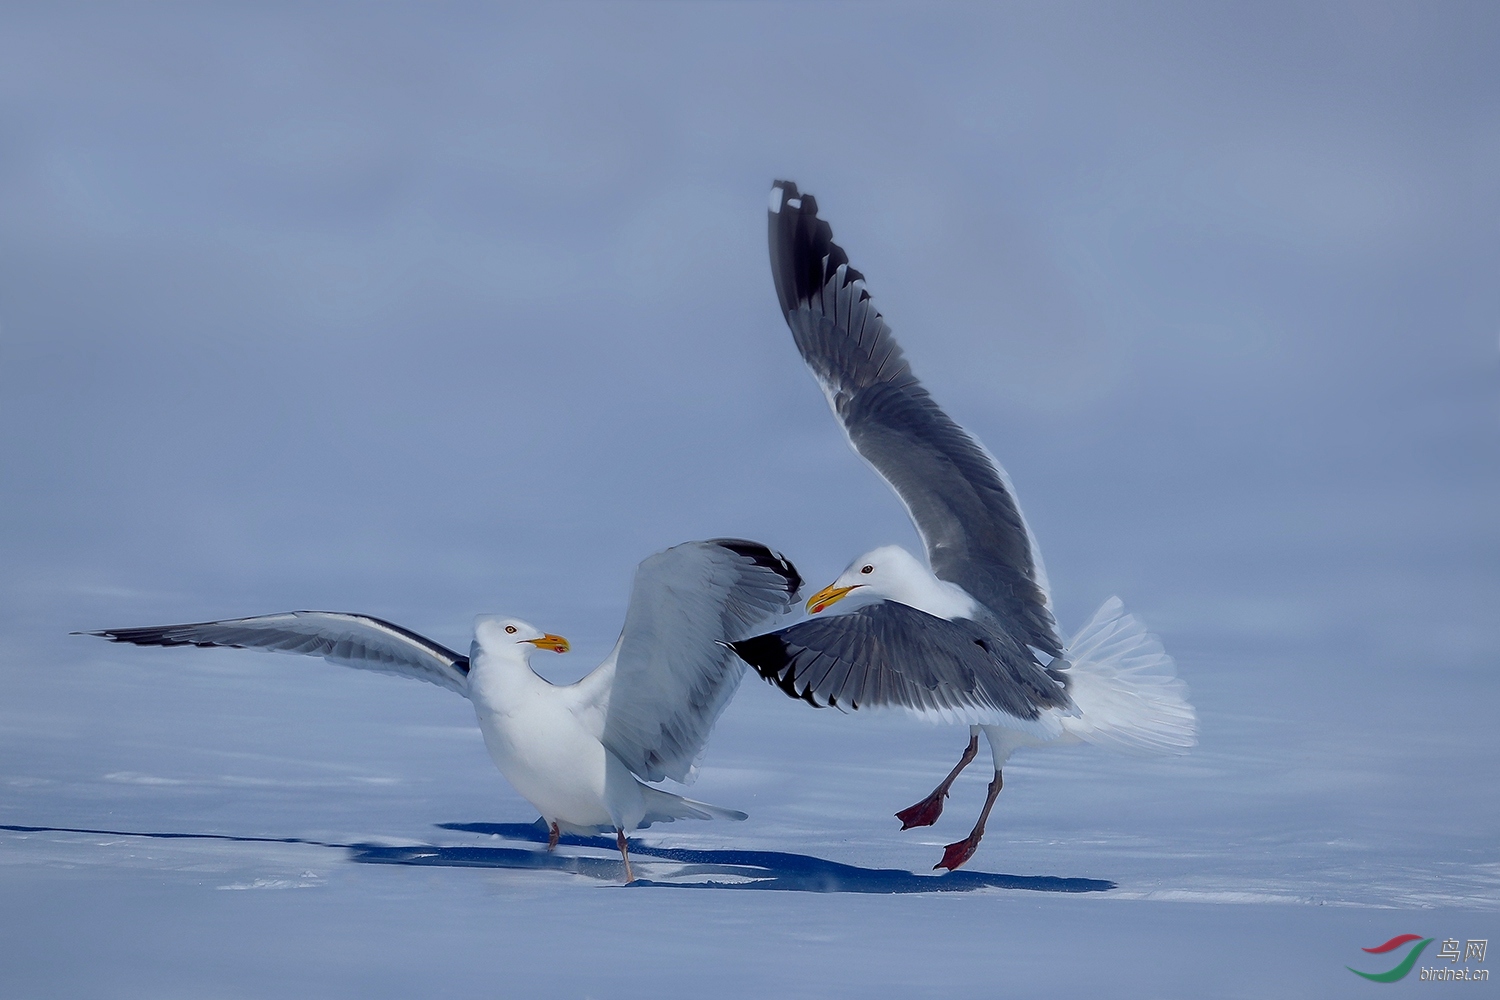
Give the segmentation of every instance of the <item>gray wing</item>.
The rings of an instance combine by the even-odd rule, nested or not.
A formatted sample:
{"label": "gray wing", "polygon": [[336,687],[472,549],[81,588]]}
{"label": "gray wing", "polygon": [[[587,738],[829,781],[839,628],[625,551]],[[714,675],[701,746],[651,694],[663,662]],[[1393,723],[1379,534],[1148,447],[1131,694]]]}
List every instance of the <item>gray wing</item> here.
{"label": "gray wing", "polygon": [[687,542],[647,558],[637,569],[628,612],[614,661],[614,673],[604,717],[603,743],[635,773],[649,782],[665,778],[687,781],[715,722],[734,693],[744,672],[740,661],[725,644],[752,634],[793,607],[802,580],[790,562],[758,543],[732,539]]}
{"label": "gray wing", "polygon": [[865,287],[863,276],[849,265],[846,253],[832,241],[831,226],[817,215],[816,201],[788,181],[775,182],[768,225],[771,266],[780,304],[799,351],[823,389],[853,448],[890,484],[905,505],[926,546],[931,569],[939,578],[960,585],[1027,643],[1054,656],[1062,653],[1034,544],[1003,471],[987,452],[940,409],[914,375]]}
{"label": "gray wing", "polygon": [[880,602],[847,614],[815,618],[778,631],[731,644],[736,652],[763,677],[790,695],[822,708],[831,705],[855,710],[862,707],[895,706],[920,714],[976,724],[1000,722],[1024,728],[1031,722],[1046,735],[1053,735],[1041,712],[1054,708],[1071,711],[1065,673],[1039,665],[1029,650],[1015,640],[968,619],[946,620],[896,602]]}
{"label": "gray wing", "polygon": [[433,683],[467,696],[468,658],[401,627],[373,617],[344,613],[300,611],[256,617],[190,624],[101,630],[81,633],[144,646],[195,645],[205,647],[251,648],[319,656],[333,663],[411,677]]}

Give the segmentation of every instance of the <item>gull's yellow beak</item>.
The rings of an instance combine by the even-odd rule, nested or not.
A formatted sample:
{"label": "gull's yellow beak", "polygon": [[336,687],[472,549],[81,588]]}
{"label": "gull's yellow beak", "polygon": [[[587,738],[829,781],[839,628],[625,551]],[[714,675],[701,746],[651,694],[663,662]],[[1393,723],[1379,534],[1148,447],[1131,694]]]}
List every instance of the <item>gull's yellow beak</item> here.
{"label": "gull's yellow beak", "polygon": [[862,585],[857,584],[852,586],[840,587],[830,585],[822,589],[808,599],[806,606],[809,613],[816,614],[845,597],[848,593]]}
{"label": "gull's yellow beak", "polygon": [[551,650],[561,654],[570,651],[570,644],[566,638],[553,634],[548,633],[539,638],[522,640],[533,644],[539,648]]}

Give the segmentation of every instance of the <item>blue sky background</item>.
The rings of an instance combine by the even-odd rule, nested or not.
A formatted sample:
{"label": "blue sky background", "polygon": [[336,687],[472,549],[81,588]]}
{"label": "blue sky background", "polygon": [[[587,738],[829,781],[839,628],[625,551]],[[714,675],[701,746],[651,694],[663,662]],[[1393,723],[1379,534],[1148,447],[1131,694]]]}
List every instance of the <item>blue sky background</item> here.
{"label": "blue sky background", "polygon": [[[778,314],[766,264],[764,211],[771,179],[789,177],[813,193],[934,396],[1006,464],[1041,544],[1065,630],[1117,592],[1176,653],[1204,721],[1199,763],[1140,773],[1139,806],[1105,840],[1156,822],[1162,859],[1267,837],[1284,846],[1370,836],[1362,861],[1265,847],[1265,874],[1295,855],[1329,899],[1371,870],[1467,871],[1436,894],[1493,912],[1500,872],[1495,853],[1500,557],[1497,385],[1500,345],[1500,10],[1491,4],[755,5],[10,6],[0,17],[0,763],[0,823],[172,829],[291,835],[338,809],[362,833],[396,815],[405,837],[440,821],[531,818],[469,741],[458,774],[440,779],[448,731],[472,727],[465,706],[437,690],[252,655],[114,649],[67,631],[315,608],[372,612],[464,649],[474,613],[512,612],[575,641],[552,675],[576,677],[614,642],[635,562],[684,538],[741,534],[781,548],[818,587],[868,547],[916,541],[897,501],[845,447]],[[953,731],[824,717],[747,685],[711,748],[705,775],[761,774],[750,834],[827,852],[915,797],[962,743]],[[293,781],[310,760],[371,769],[362,786],[214,800],[172,798],[204,752],[239,752],[256,781]],[[1135,780],[1132,768],[1063,755],[1015,805],[1044,835],[1088,820],[1089,799]],[[884,834],[859,857],[922,870],[928,849]],[[35,860],[14,898],[47,896],[49,861]],[[819,826],[810,802],[847,793],[850,810]],[[1202,877],[1227,893],[1244,873],[1208,864]],[[880,788],[882,768],[905,763],[911,790]],[[1412,887],[1362,900],[1413,906]],[[1002,847],[975,865],[1011,864]]]}

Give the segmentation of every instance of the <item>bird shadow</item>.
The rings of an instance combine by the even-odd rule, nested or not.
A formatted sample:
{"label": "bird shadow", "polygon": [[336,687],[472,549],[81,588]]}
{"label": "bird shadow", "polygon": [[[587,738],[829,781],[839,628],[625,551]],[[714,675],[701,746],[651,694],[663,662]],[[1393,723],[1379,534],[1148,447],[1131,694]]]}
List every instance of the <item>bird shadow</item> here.
{"label": "bird shadow", "polygon": [[[654,864],[640,865],[645,876],[630,885],[643,888],[701,888],[828,893],[897,894],[963,892],[992,888],[1059,893],[1105,892],[1117,887],[1113,881],[1077,877],[1025,876],[961,870],[940,875],[921,875],[898,869],[870,869],[791,852],[740,850],[709,850],[657,847],[631,840],[631,856],[675,864],[675,868]],[[28,833],[56,832],[171,840],[188,840],[309,845],[347,850],[352,862],[363,864],[565,872],[604,882],[619,882],[623,870],[613,837],[563,834],[559,846],[590,848],[608,852],[605,857],[511,847],[435,846],[390,846],[367,843],[335,843],[295,837],[280,838],[193,833],[149,832],[0,824],[0,830]],[[549,830],[540,820],[533,823],[441,823],[438,828],[533,844],[546,844]]]}
{"label": "bird shadow", "polygon": [[[969,891],[996,888],[1062,893],[1099,892],[1116,888],[1114,881],[1050,876],[1025,876],[961,870],[940,875],[921,875],[898,869],[870,869],[791,852],[747,850],[710,850],[651,846],[631,840],[630,855],[675,863],[679,866],[655,878],[639,877],[633,885],[645,887],[705,888],[826,893],[902,894]],[[354,858],[362,862],[471,867],[489,867],[564,870],[597,878],[620,879],[621,863],[617,858],[596,858],[502,847],[386,848]],[[532,824],[441,823],[438,828],[531,843],[546,843],[548,828],[539,820]],[[558,845],[616,851],[613,837],[563,834]],[[658,866],[640,866],[644,871]]]}

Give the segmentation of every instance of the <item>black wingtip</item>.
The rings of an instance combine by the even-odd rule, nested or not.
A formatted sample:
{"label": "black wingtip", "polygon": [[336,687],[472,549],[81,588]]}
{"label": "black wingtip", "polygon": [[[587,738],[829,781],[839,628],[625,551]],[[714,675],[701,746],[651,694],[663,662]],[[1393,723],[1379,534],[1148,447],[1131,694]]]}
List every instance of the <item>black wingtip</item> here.
{"label": "black wingtip", "polygon": [[804,581],[795,567],[787,558],[758,542],[734,538],[718,538],[710,540],[715,544],[751,561],[756,565],[770,570],[780,576],[784,582],[789,602],[795,602],[798,596]]}
{"label": "black wingtip", "polygon": [[149,630],[137,628],[130,628],[126,629],[111,629],[76,631],[68,634],[73,635],[81,635],[99,637],[111,642],[132,642],[141,645],[140,633],[149,632],[153,634],[161,630]]}
{"label": "black wingtip", "polygon": [[[773,279],[784,315],[792,312],[800,301],[806,300],[822,288],[840,267],[849,265],[848,255],[833,240],[831,226],[819,217],[816,199],[810,194],[801,194],[795,182],[778,179],[773,185],[772,203],[768,218],[768,238]],[[863,279],[863,275],[850,266],[845,273],[844,284]]]}
{"label": "black wingtip", "polygon": [[213,648],[230,644],[194,640],[180,637],[174,634],[178,626],[111,629],[74,633],[100,637],[112,642],[148,646],[170,647],[179,646],[195,646],[201,648]]}
{"label": "black wingtip", "polygon": [[126,637],[123,633],[139,631],[132,629],[108,629],[102,630],[73,631],[68,634],[73,635],[99,637],[111,642],[133,642],[137,644],[143,644],[138,640]]}
{"label": "black wingtip", "polygon": [[816,708],[826,707],[816,700],[810,688],[798,691],[796,681],[796,672],[792,667],[792,659],[785,642],[779,634],[774,632],[727,644],[737,655],[754,669],[760,676],[792,698],[804,701]]}
{"label": "black wingtip", "polygon": [[797,184],[792,181],[779,179],[773,182],[772,199],[770,210],[772,214],[778,213],[789,201],[800,200],[800,195]]}

